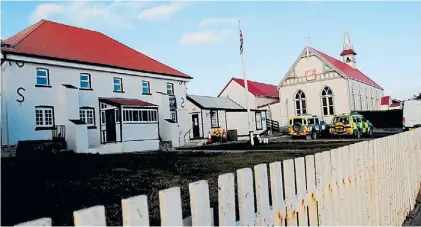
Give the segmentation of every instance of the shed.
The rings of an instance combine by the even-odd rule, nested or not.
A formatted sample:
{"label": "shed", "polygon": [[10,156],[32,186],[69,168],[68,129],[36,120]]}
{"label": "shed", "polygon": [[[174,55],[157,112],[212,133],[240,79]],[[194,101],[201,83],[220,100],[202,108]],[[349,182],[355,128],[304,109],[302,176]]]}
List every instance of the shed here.
{"label": "shed", "polygon": [[[191,128],[189,134],[191,139],[204,139],[208,137],[209,133],[212,134],[214,129],[237,130],[238,136],[248,136],[249,131],[248,127],[247,110],[235,102],[228,98],[193,95],[187,95],[187,107],[191,118],[190,122]],[[251,129],[253,132],[262,130],[266,130],[266,110],[262,110],[250,109]]]}

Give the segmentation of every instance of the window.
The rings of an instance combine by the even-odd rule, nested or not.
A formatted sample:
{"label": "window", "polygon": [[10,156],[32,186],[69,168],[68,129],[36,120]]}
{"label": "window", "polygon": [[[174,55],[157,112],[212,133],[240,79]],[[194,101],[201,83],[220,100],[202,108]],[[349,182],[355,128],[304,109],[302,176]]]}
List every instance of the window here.
{"label": "window", "polygon": [[101,111],[101,124],[106,124],[106,118],[105,111]]}
{"label": "window", "polygon": [[119,123],[120,121],[120,113],[119,109],[115,109],[115,119],[116,123]]}
{"label": "window", "polygon": [[359,92],[360,100],[359,110],[363,110],[363,103],[362,92],[360,88]]}
{"label": "window", "polygon": [[218,112],[214,110],[212,110],[211,112],[210,110],[211,123],[211,127],[213,128],[217,128],[219,127]]}
{"label": "window", "polygon": [[372,105],[371,107],[372,102],[370,102],[370,93],[368,89],[366,89],[366,106],[367,110],[372,110]]}
{"label": "window", "polygon": [[379,108],[380,103],[379,100],[379,95],[380,94],[376,93],[376,106],[378,110]]}
{"label": "window", "polygon": [[177,122],[177,113],[174,109],[173,111],[170,111],[170,116],[172,121],[173,120],[175,122]]}
{"label": "window", "polygon": [[35,107],[36,121],[36,127],[53,127],[54,125],[54,112],[53,107],[43,106],[37,106],[39,107]]}
{"label": "window", "polygon": [[315,118],[315,124],[319,124],[320,123],[318,118]]}
{"label": "window", "polygon": [[314,124],[314,122],[315,122],[313,118],[309,118],[311,119],[308,119],[308,124]]}
{"label": "window", "polygon": [[371,93],[372,105],[372,109],[374,110],[378,109],[377,108],[375,101],[374,93],[372,91]]}
{"label": "window", "polygon": [[167,83],[166,88],[167,86],[167,94],[170,95],[174,95],[174,90],[173,83]]}
{"label": "window", "polygon": [[333,95],[333,94],[330,88],[329,87],[325,87],[322,91],[322,103],[323,115],[327,116],[328,115],[333,115],[334,113]]}
{"label": "window", "polygon": [[256,130],[261,130],[262,128],[262,117],[261,112],[257,112],[255,113],[256,123]]}
{"label": "window", "polygon": [[43,69],[39,68],[35,70],[37,70],[37,85],[45,86],[49,86],[50,81],[49,80],[49,73],[48,69]]}
{"label": "window", "polygon": [[352,98],[351,96],[352,100],[352,104],[351,102],[352,107],[351,108],[352,110],[356,110],[357,105],[356,102],[356,96],[354,87],[350,88],[352,89]]}
{"label": "window", "polygon": [[300,89],[296,94],[295,96],[295,100],[296,114],[297,116],[302,115],[307,113],[306,108],[306,98],[304,92],[303,93]]}
{"label": "window", "polygon": [[123,112],[123,122],[134,123],[146,123],[150,122],[153,123],[157,122],[157,110],[139,109],[124,109]]}
{"label": "window", "polygon": [[84,121],[88,126],[95,126],[95,121],[94,108],[88,107],[84,107],[86,108],[80,108],[79,112],[80,114],[80,120]]}
{"label": "window", "polygon": [[151,94],[150,91],[150,85],[148,81],[142,81],[142,94]]}
{"label": "window", "polygon": [[121,78],[114,77],[114,91],[117,92],[121,92],[123,91],[122,80]]}
{"label": "window", "polygon": [[89,74],[83,73],[81,74],[80,75],[80,88],[85,89],[91,89],[91,75]]}

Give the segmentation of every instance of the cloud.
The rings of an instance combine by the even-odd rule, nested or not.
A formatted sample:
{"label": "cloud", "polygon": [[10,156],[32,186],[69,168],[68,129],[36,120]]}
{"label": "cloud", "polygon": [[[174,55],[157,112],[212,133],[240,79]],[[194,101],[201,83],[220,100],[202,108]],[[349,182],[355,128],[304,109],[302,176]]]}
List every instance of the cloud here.
{"label": "cloud", "polygon": [[227,25],[232,26],[237,24],[238,23],[238,19],[234,18],[209,18],[202,20],[199,24],[200,27],[210,26],[221,25]]}
{"label": "cloud", "polygon": [[152,8],[146,9],[140,12],[138,16],[139,19],[146,20],[159,20],[168,19],[172,15],[184,9],[188,4],[184,2],[170,2],[172,3],[157,6]]}
{"label": "cloud", "polygon": [[91,1],[90,2],[80,1],[73,1],[61,3],[45,3],[37,5],[34,11],[30,14],[29,19],[31,24],[43,19],[49,19],[78,26],[96,28],[99,26],[104,26],[118,28],[131,28],[136,18],[137,14],[141,8],[145,6],[147,2],[128,2],[119,0],[117,1],[104,3]]}
{"label": "cloud", "polygon": [[217,38],[216,37],[214,33],[208,31],[208,32],[189,33],[182,36],[180,40],[180,43],[184,45],[194,45],[210,43],[215,42]]}
{"label": "cloud", "polygon": [[225,37],[230,35],[233,34],[232,30],[226,29],[222,29],[224,30],[216,31],[209,31],[192,33],[188,33],[182,36],[179,42],[184,45],[197,45],[214,43],[222,41]]}

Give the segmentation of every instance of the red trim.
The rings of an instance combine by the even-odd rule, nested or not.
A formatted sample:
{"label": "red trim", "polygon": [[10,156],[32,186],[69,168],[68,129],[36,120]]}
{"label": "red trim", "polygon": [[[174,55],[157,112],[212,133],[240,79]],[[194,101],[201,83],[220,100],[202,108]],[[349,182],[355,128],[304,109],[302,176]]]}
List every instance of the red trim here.
{"label": "red trim", "polygon": [[276,100],[276,101],[271,102],[263,105],[257,106],[257,108],[260,108],[275,104],[280,103],[280,100]]}
{"label": "red trim", "polygon": [[381,105],[389,105],[390,103],[390,101],[391,97],[389,96],[383,96],[381,99]]}
{"label": "red trim", "polygon": [[346,49],[348,50],[343,50],[340,55],[341,56],[352,54],[353,55],[357,55],[357,53],[352,49]]}

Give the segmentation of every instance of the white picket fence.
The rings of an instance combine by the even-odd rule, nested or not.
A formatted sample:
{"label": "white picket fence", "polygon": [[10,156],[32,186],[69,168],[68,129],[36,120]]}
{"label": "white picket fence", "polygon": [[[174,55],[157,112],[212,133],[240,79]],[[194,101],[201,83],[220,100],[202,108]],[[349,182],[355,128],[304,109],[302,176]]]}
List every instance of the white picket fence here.
{"label": "white picket fence", "polygon": [[[235,178],[234,172],[220,175],[218,179],[218,218],[220,226],[249,226],[253,225],[264,226],[274,225],[279,226],[327,226],[340,225],[344,226],[369,225],[401,225],[414,205],[421,181],[421,129],[411,131],[347,146],[316,154],[269,164],[269,176],[267,163],[254,166],[254,178],[252,168],[237,169],[238,203],[240,221],[236,221]],[[183,220],[180,192],[180,187],[170,188],[159,192],[159,201],[161,221],[161,226],[209,226],[213,225],[213,210],[210,206],[208,184],[206,179],[189,184],[191,217]],[[142,195],[122,200],[123,226],[148,226],[149,222],[147,196]],[[74,212],[74,222],[76,226],[106,225],[104,206],[96,206]],[[52,221],[49,217],[19,224],[20,225],[38,225],[51,226]],[[257,204],[253,201],[256,194]]]}

